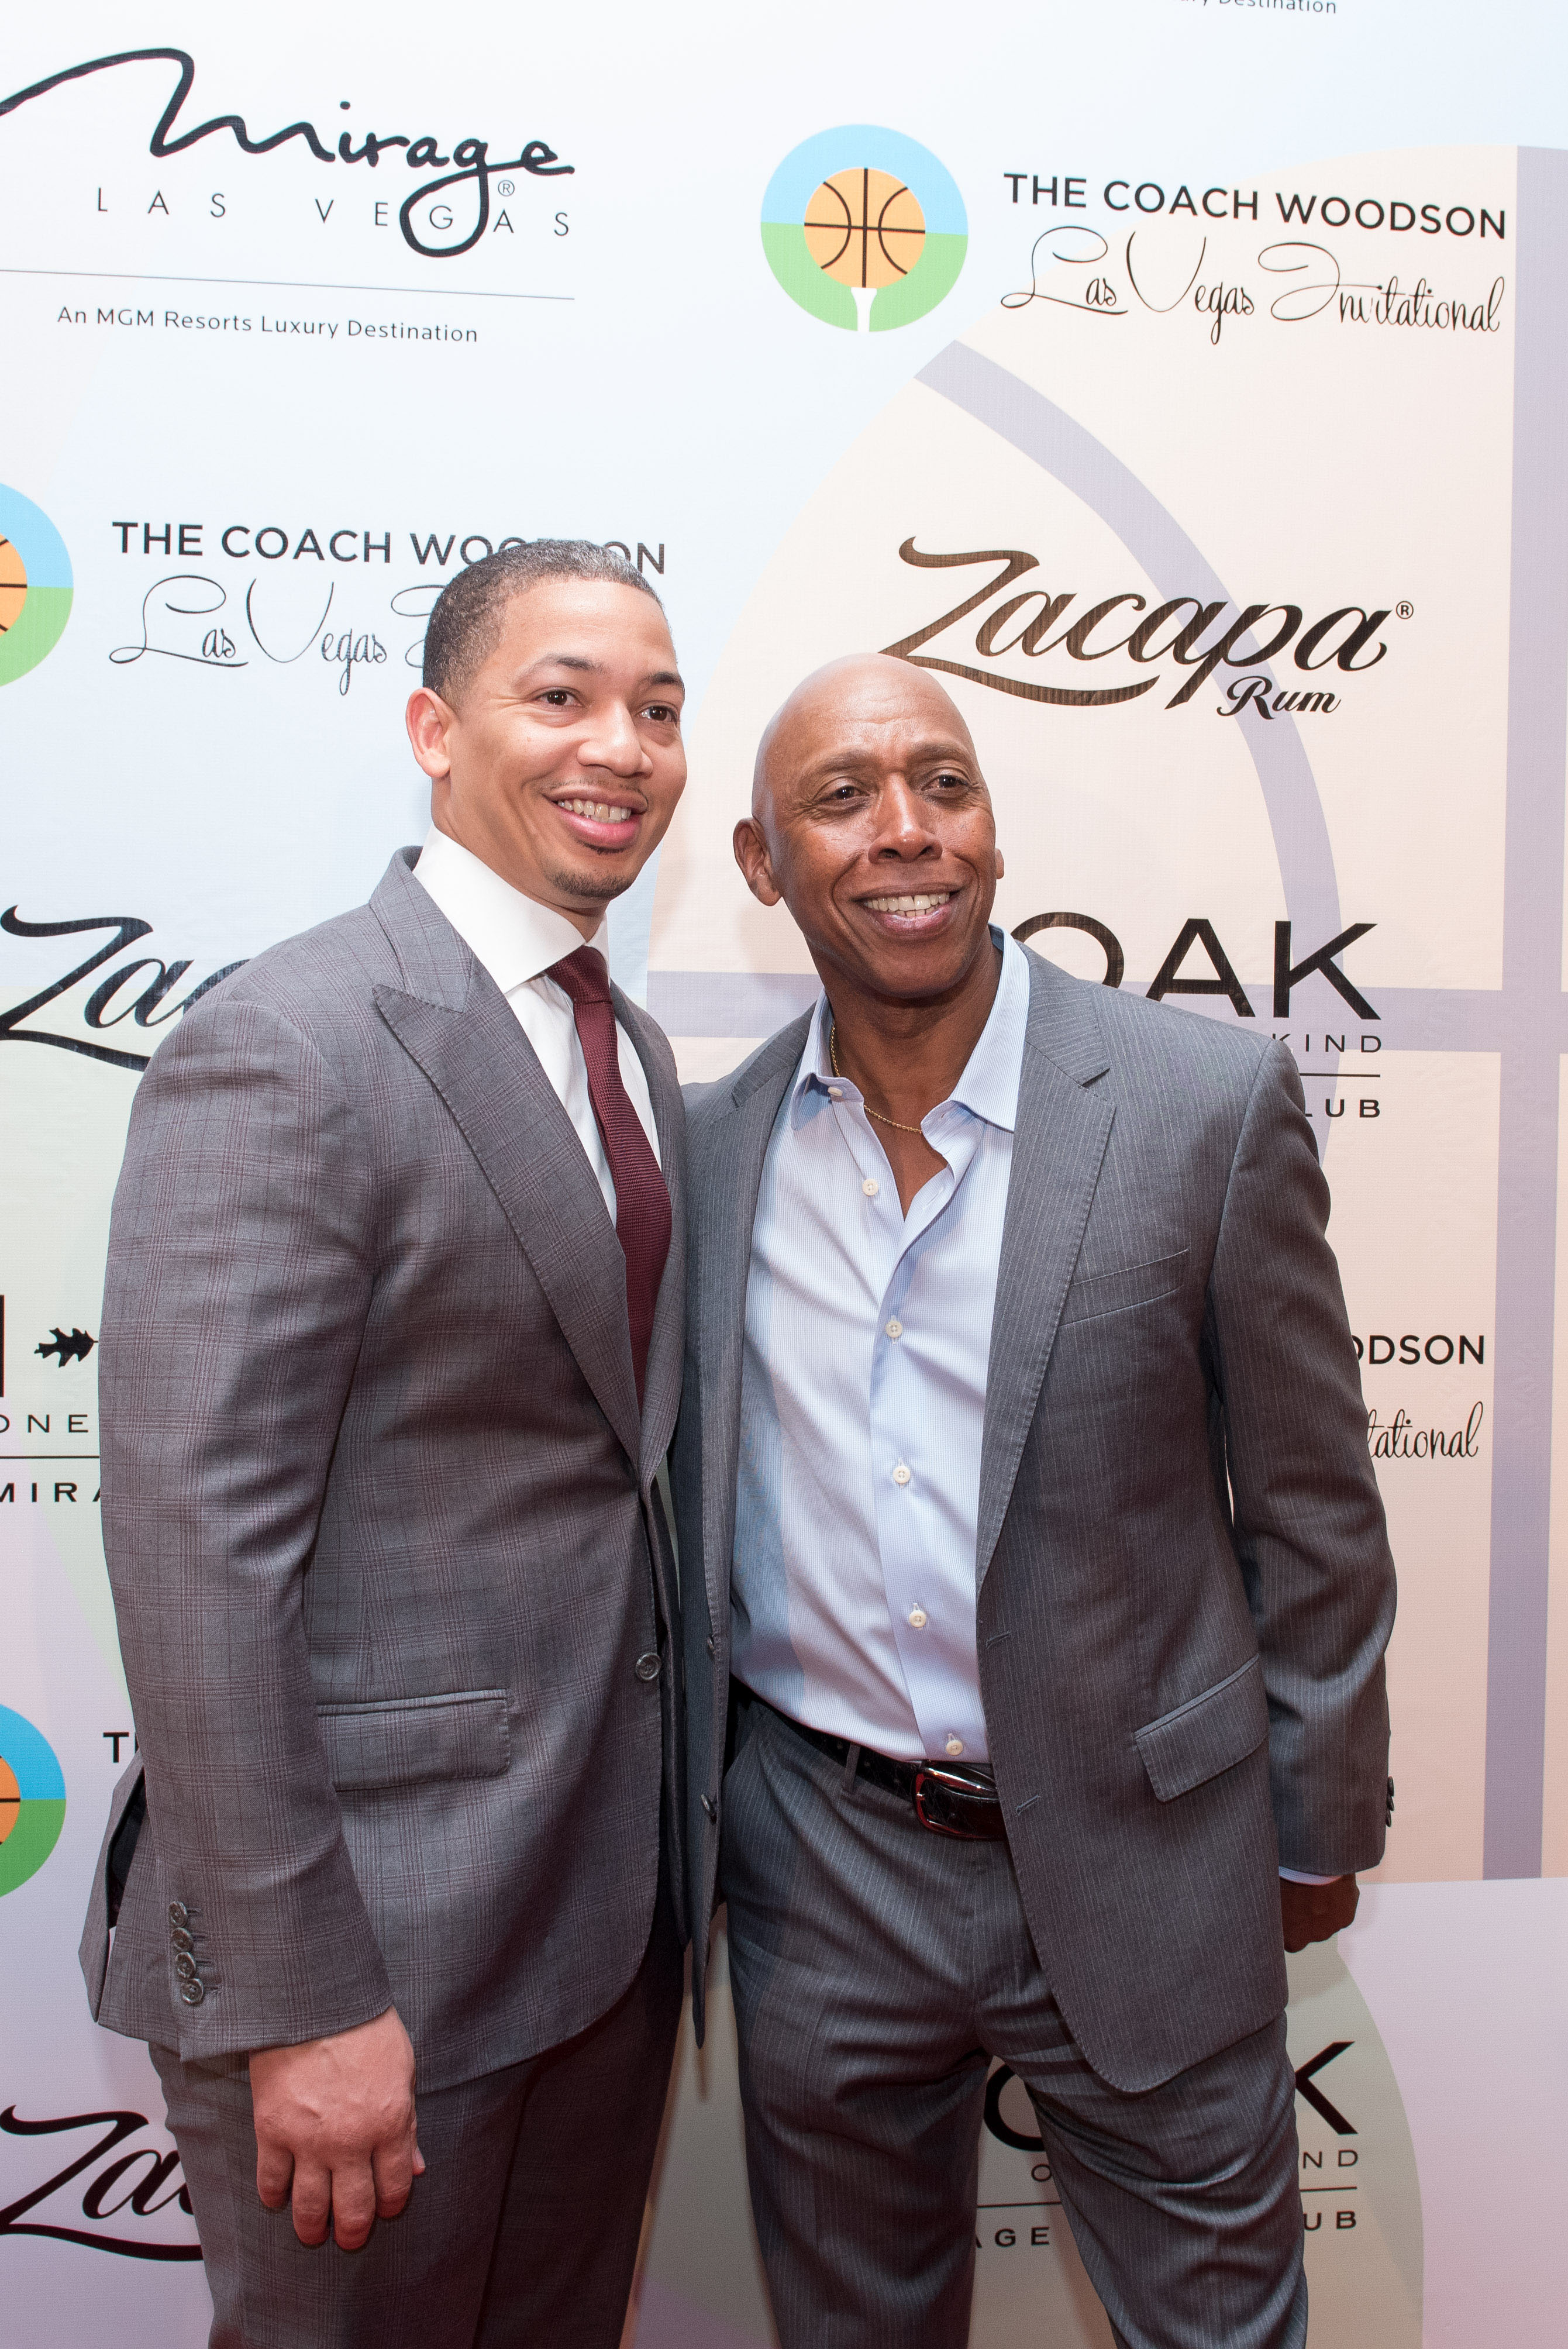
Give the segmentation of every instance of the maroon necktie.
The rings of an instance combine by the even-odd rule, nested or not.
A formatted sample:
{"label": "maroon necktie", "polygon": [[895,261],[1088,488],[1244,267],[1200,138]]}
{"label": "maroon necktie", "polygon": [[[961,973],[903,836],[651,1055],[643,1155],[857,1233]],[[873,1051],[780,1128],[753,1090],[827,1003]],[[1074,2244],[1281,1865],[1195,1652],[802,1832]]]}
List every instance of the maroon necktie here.
{"label": "maroon necktie", "polygon": [[620,1073],[617,1030],[605,961],[599,950],[585,945],[552,966],[548,973],[572,999],[577,1032],[586,1064],[592,1104],[605,1149],[616,1194],[616,1231],[624,1253],[632,1352],[639,1407],[643,1402],[647,1359],[658,1292],[671,1239],[672,1217],[668,1193],[656,1157]]}

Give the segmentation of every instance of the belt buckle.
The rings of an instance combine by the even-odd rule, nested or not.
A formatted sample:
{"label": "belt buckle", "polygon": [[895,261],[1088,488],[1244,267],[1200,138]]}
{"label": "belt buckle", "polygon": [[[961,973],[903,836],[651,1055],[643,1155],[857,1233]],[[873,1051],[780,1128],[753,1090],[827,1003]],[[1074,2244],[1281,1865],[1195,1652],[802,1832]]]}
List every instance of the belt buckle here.
{"label": "belt buckle", "polygon": [[919,1822],[929,1831],[964,1840],[992,1840],[985,1832],[954,1822],[951,1815],[946,1819],[933,1816],[926,1806],[928,1788],[936,1790],[937,1800],[987,1801],[998,1806],[998,1797],[989,1796],[970,1778],[934,1764],[923,1763],[916,1766],[913,1800]]}

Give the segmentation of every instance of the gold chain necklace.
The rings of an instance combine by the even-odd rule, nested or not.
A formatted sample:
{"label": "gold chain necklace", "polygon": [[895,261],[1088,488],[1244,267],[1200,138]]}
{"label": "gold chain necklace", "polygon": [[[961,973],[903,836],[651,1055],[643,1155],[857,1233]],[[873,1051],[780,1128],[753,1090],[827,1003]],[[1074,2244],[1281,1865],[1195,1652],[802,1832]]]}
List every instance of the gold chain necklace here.
{"label": "gold chain necklace", "polygon": [[[923,1135],[923,1126],[903,1123],[872,1109],[865,1100],[862,1092],[862,1105],[868,1116],[897,1131]],[[830,1063],[835,1076],[842,1079],[842,1072],[838,1061],[836,1047],[836,1021],[830,1021]]]}

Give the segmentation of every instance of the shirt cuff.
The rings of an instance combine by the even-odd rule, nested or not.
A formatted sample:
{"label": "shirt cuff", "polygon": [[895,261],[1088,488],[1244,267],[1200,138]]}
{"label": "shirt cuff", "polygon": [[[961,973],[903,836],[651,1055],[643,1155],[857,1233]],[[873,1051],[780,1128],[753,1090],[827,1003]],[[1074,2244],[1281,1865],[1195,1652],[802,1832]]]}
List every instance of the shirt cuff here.
{"label": "shirt cuff", "polygon": [[1339,1880],[1337,1877],[1311,1874],[1281,1867],[1278,1870],[1279,1877],[1284,1881],[1310,1886],[1324,1886]]}

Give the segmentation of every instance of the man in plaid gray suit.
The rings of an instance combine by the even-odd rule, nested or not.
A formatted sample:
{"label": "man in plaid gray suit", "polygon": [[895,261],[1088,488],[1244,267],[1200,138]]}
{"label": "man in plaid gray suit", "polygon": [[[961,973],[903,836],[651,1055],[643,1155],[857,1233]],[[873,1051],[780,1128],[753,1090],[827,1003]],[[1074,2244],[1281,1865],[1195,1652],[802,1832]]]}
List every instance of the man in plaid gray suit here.
{"label": "man in plaid gray suit", "polygon": [[636,573],[598,549],[566,541],[507,550],[458,576],[433,613],[408,730],[433,792],[428,842],[396,856],[369,905],[262,955],[203,1000],[164,1042],[139,1090],[112,1223],[102,1341],[104,1533],[140,1750],[115,1797],[81,1954],[98,2020],[150,2043],[191,2189],[215,2302],[214,2345],[617,2342],[674,2046],[685,1935],[676,1574],[657,1485],[679,1397],[684,1283],[683,1114],[668,1044],[606,978],[602,924],[663,836],[685,783],[680,681],[662,607]]}

